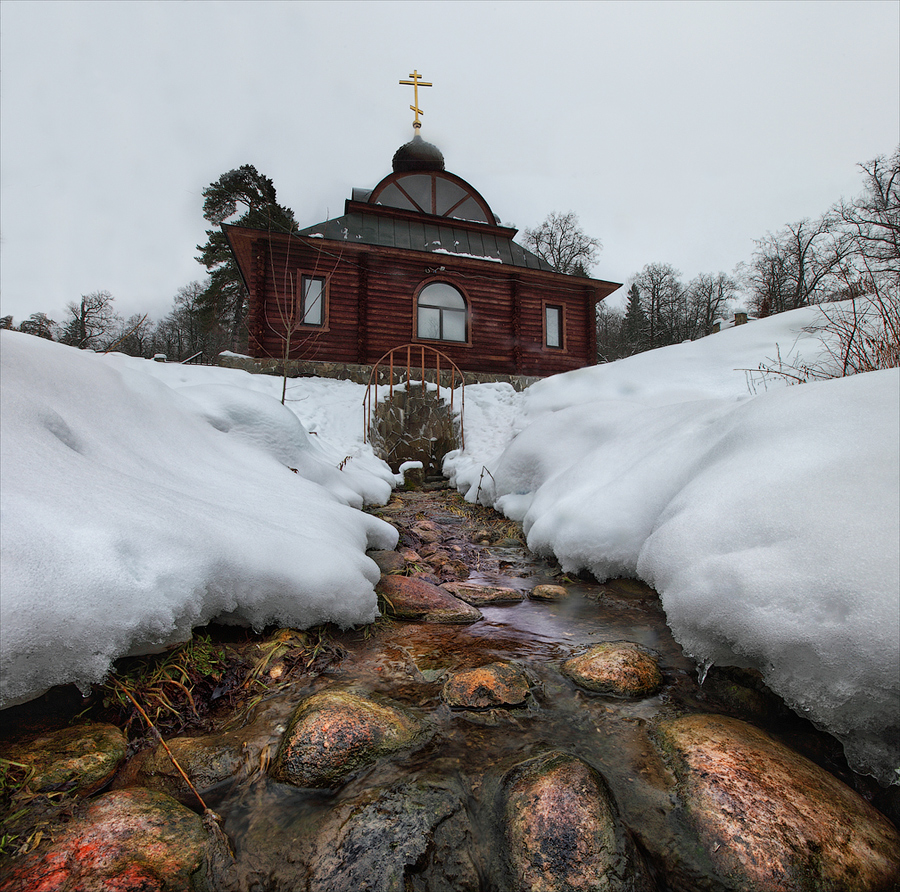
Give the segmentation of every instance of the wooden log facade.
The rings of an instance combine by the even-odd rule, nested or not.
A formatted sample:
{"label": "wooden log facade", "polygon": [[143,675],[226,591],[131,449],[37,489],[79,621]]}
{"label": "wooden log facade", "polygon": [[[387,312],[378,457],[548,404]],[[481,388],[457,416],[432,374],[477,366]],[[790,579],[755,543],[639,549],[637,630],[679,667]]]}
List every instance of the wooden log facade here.
{"label": "wooden log facade", "polygon": [[[556,273],[542,260],[512,241],[516,230],[498,225],[483,198],[466,181],[445,172],[439,151],[417,137],[394,156],[394,172],[370,192],[355,191],[342,217],[291,234],[222,225],[250,294],[250,352],[252,356],[372,364],[394,347],[417,342],[437,347],[465,371],[547,376],[596,362],[595,305],[619,287],[617,283]],[[477,219],[458,219],[461,207]]]}

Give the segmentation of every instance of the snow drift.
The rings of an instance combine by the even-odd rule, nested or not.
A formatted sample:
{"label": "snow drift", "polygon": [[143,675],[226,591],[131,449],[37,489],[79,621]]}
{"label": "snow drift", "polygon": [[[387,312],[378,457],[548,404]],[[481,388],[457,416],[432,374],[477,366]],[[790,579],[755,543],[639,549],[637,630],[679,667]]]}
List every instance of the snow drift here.
{"label": "snow drift", "polygon": [[272,622],[301,628],[331,620],[343,626],[371,621],[377,612],[374,590],[380,571],[365,554],[367,547],[392,548],[398,535],[392,527],[349,506],[362,504],[364,493],[390,495],[390,469],[370,457],[382,476],[361,469],[344,475],[310,439],[294,414],[267,395],[231,386],[200,384],[190,371],[183,393],[154,379],[155,363],[94,355],[23,334],[3,330],[0,369],[2,400],[0,515],[2,522],[2,576],[0,580],[0,701],[5,706],[34,697],[53,684],[75,682],[84,687],[101,680],[117,656],[150,651],[189,637],[192,627],[222,616],[261,627]]}

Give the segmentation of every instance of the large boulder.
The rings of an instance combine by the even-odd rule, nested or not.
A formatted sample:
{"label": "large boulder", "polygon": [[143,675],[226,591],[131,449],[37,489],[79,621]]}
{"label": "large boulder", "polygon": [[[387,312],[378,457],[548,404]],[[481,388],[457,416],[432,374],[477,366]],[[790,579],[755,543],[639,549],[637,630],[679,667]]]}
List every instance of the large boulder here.
{"label": "large boulder", "polygon": [[728,717],[713,715],[692,715],[662,722],[658,729],[659,741],[671,760],[679,782],[679,793],[706,854],[730,891],[750,892],[889,892],[900,885],[900,835],[890,822],[853,791],[824,770],[747,723]]}
{"label": "large boulder", "polygon": [[469,604],[477,607],[500,603],[521,602],[525,597],[520,591],[508,586],[478,584],[469,582],[449,582],[442,584],[442,587],[453,595]]}
{"label": "large boulder", "polygon": [[485,666],[457,671],[450,674],[443,687],[442,696],[446,703],[452,707],[469,708],[483,708],[521,706],[526,700],[529,693],[529,684],[523,671],[517,667],[507,663],[496,663]]}
{"label": "large boulder", "polygon": [[[179,737],[166,740],[169,749],[196,789],[201,793],[238,775],[244,767],[243,748],[243,736],[241,732],[221,732],[197,737]],[[189,805],[196,805],[196,797],[162,745],[158,744],[139,753],[129,761],[115,782],[115,787],[142,786],[168,794]]]}
{"label": "large boulder", "polygon": [[301,787],[319,788],[336,786],[354,772],[387,754],[411,746],[423,735],[423,729],[420,723],[400,706],[374,700],[344,689],[329,689],[312,695],[301,702],[292,715],[274,761],[272,774],[276,779]]}
{"label": "large boulder", "polygon": [[4,865],[0,877],[0,891],[7,892],[168,892],[207,889],[206,861],[208,838],[202,818],[166,795],[141,788],[131,788],[102,794],[74,817],[49,845]]}
{"label": "large boulder", "polygon": [[569,596],[569,592],[567,588],[561,585],[549,584],[539,584],[529,591],[528,595],[529,599],[550,602],[556,602],[566,600]]}
{"label": "large boulder", "polygon": [[512,889],[536,892],[637,892],[651,889],[645,867],[618,821],[615,806],[604,782],[594,770],[579,758],[563,752],[553,751],[519,764],[507,773],[502,782],[508,861]]}
{"label": "large boulder", "polygon": [[335,808],[315,835],[314,848],[309,858],[307,888],[312,892],[343,892],[347,890],[367,890],[371,892],[399,892],[408,888],[430,892],[478,892],[482,887],[476,862],[478,847],[466,810],[467,790],[460,788],[458,780],[419,779],[367,796],[362,801]]}

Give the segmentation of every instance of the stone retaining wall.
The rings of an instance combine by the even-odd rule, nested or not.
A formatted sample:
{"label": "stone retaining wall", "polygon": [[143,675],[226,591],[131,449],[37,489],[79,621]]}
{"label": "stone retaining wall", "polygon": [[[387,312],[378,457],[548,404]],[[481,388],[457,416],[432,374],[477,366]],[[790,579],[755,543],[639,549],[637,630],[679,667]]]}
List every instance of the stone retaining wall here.
{"label": "stone retaining wall", "polygon": [[[297,360],[261,359],[229,353],[217,356],[217,364],[222,367],[242,369],[255,374],[267,374],[282,377],[286,365],[288,377],[318,377],[348,380],[365,385],[369,383],[373,366],[360,364]],[[510,383],[517,392],[541,379],[539,377],[507,375],[479,372],[463,372],[465,384],[486,383]],[[378,384],[389,384],[389,366],[378,367]],[[441,369],[441,386],[448,387],[451,381],[451,371]],[[436,369],[426,369],[426,380],[435,382]],[[421,377],[421,368],[412,367],[410,376],[415,380]],[[395,366],[395,381],[401,377],[400,367]],[[405,367],[402,373],[405,378]]]}

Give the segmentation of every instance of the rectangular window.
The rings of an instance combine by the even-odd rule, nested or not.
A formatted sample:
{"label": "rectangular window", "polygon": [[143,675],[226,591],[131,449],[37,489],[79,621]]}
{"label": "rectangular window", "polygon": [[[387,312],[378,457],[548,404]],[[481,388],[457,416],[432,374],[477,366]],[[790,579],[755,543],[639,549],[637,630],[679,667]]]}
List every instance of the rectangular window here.
{"label": "rectangular window", "polygon": [[554,348],[562,348],[562,307],[546,305],[545,310],[545,340],[546,346]]}
{"label": "rectangular window", "polygon": [[320,277],[301,275],[301,318],[304,325],[320,326],[324,325],[324,313],[325,279]]}

